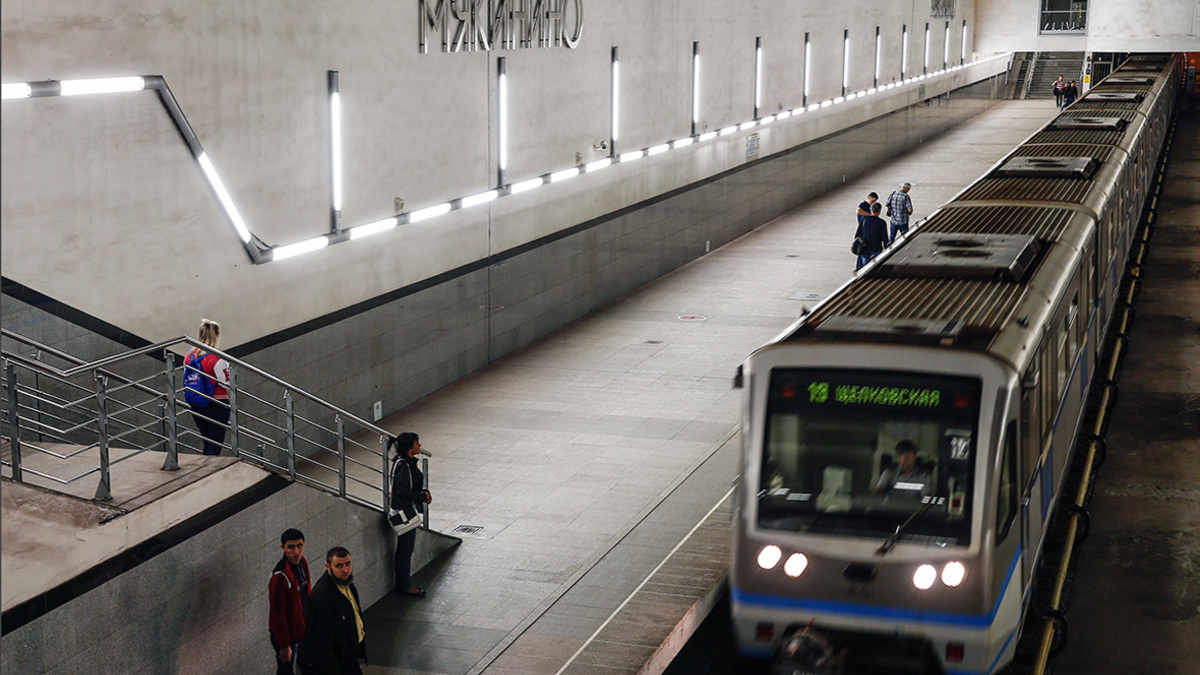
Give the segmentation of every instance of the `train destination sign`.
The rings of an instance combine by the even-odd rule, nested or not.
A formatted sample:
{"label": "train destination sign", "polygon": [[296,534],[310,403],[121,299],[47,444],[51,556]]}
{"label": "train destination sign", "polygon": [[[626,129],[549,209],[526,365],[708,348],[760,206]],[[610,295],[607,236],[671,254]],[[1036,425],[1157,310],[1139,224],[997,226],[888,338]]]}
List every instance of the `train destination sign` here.
{"label": "train destination sign", "polygon": [[543,48],[561,47],[576,48],[581,37],[583,24],[583,0],[418,0],[418,37],[420,53],[428,53],[432,32],[440,34],[441,52],[488,51],[494,49]]}
{"label": "train destination sign", "polygon": [[[903,407],[937,408],[941,401],[942,391],[938,389],[923,389],[898,387],[860,386],[846,384],[832,387],[832,398],[834,402],[848,405],[863,404],[883,405],[893,407]],[[808,387],[810,403],[827,403],[830,399],[830,382],[812,382]]]}
{"label": "train destination sign", "polygon": [[816,408],[859,408],[938,411],[965,411],[977,405],[979,388],[978,381],[967,378],[895,371],[875,372],[867,370],[811,369],[777,369],[772,372],[771,391],[772,406]]}

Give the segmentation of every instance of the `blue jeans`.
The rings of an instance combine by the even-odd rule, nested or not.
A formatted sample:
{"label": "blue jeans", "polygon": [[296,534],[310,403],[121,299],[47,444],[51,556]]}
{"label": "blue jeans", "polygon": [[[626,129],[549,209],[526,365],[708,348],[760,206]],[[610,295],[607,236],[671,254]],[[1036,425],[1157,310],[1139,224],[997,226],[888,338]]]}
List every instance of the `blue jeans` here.
{"label": "blue jeans", "polygon": [[898,234],[907,232],[909,228],[909,223],[903,223],[903,224],[893,221],[891,224],[891,229],[889,243],[894,243]]}

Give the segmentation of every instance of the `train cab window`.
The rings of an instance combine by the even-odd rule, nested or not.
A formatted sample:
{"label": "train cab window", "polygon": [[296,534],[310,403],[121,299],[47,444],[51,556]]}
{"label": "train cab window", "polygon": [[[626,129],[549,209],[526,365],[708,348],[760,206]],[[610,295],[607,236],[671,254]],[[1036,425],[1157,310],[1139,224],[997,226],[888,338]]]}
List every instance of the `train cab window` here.
{"label": "train cab window", "polygon": [[976,440],[981,388],[979,379],[911,373],[832,369],[774,369],[770,379],[758,490],[757,523],[763,529],[822,533],[884,539],[918,511],[922,514],[904,530],[900,540],[953,545],[969,544]]}
{"label": "train cab window", "polygon": [[1006,539],[1016,516],[1019,490],[1016,480],[1018,473],[1016,466],[1019,453],[1019,437],[1016,421],[1009,421],[1005,435],[1004,451],[1001,463],[997,494],[996,527],[996,544],[1001,543]]}

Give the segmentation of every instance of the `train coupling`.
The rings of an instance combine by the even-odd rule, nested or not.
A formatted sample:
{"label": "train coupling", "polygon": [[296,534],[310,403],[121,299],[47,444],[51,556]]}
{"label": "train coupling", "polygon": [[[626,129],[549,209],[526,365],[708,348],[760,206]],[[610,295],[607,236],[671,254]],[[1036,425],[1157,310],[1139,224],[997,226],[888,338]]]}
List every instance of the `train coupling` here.
{"label": "train coupling", "polygon": [[771,675],[839,675],[843,672],[841,666],[842,660],[836,652],[833,645],[828,637],[809,626],[786,635],[781,642],[772,663]]}

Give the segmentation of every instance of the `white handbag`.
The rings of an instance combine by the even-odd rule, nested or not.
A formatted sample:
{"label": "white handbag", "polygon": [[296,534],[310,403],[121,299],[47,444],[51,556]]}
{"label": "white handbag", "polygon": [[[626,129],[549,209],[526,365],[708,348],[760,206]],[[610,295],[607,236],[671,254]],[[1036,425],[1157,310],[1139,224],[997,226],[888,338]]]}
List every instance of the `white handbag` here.
{"label": "white handbag", "polygon": [[415,508],[397,510],[395,509],[389,509],[388,521],[396,535],[401,535],[418,527],[422,523],[421,515]]}

